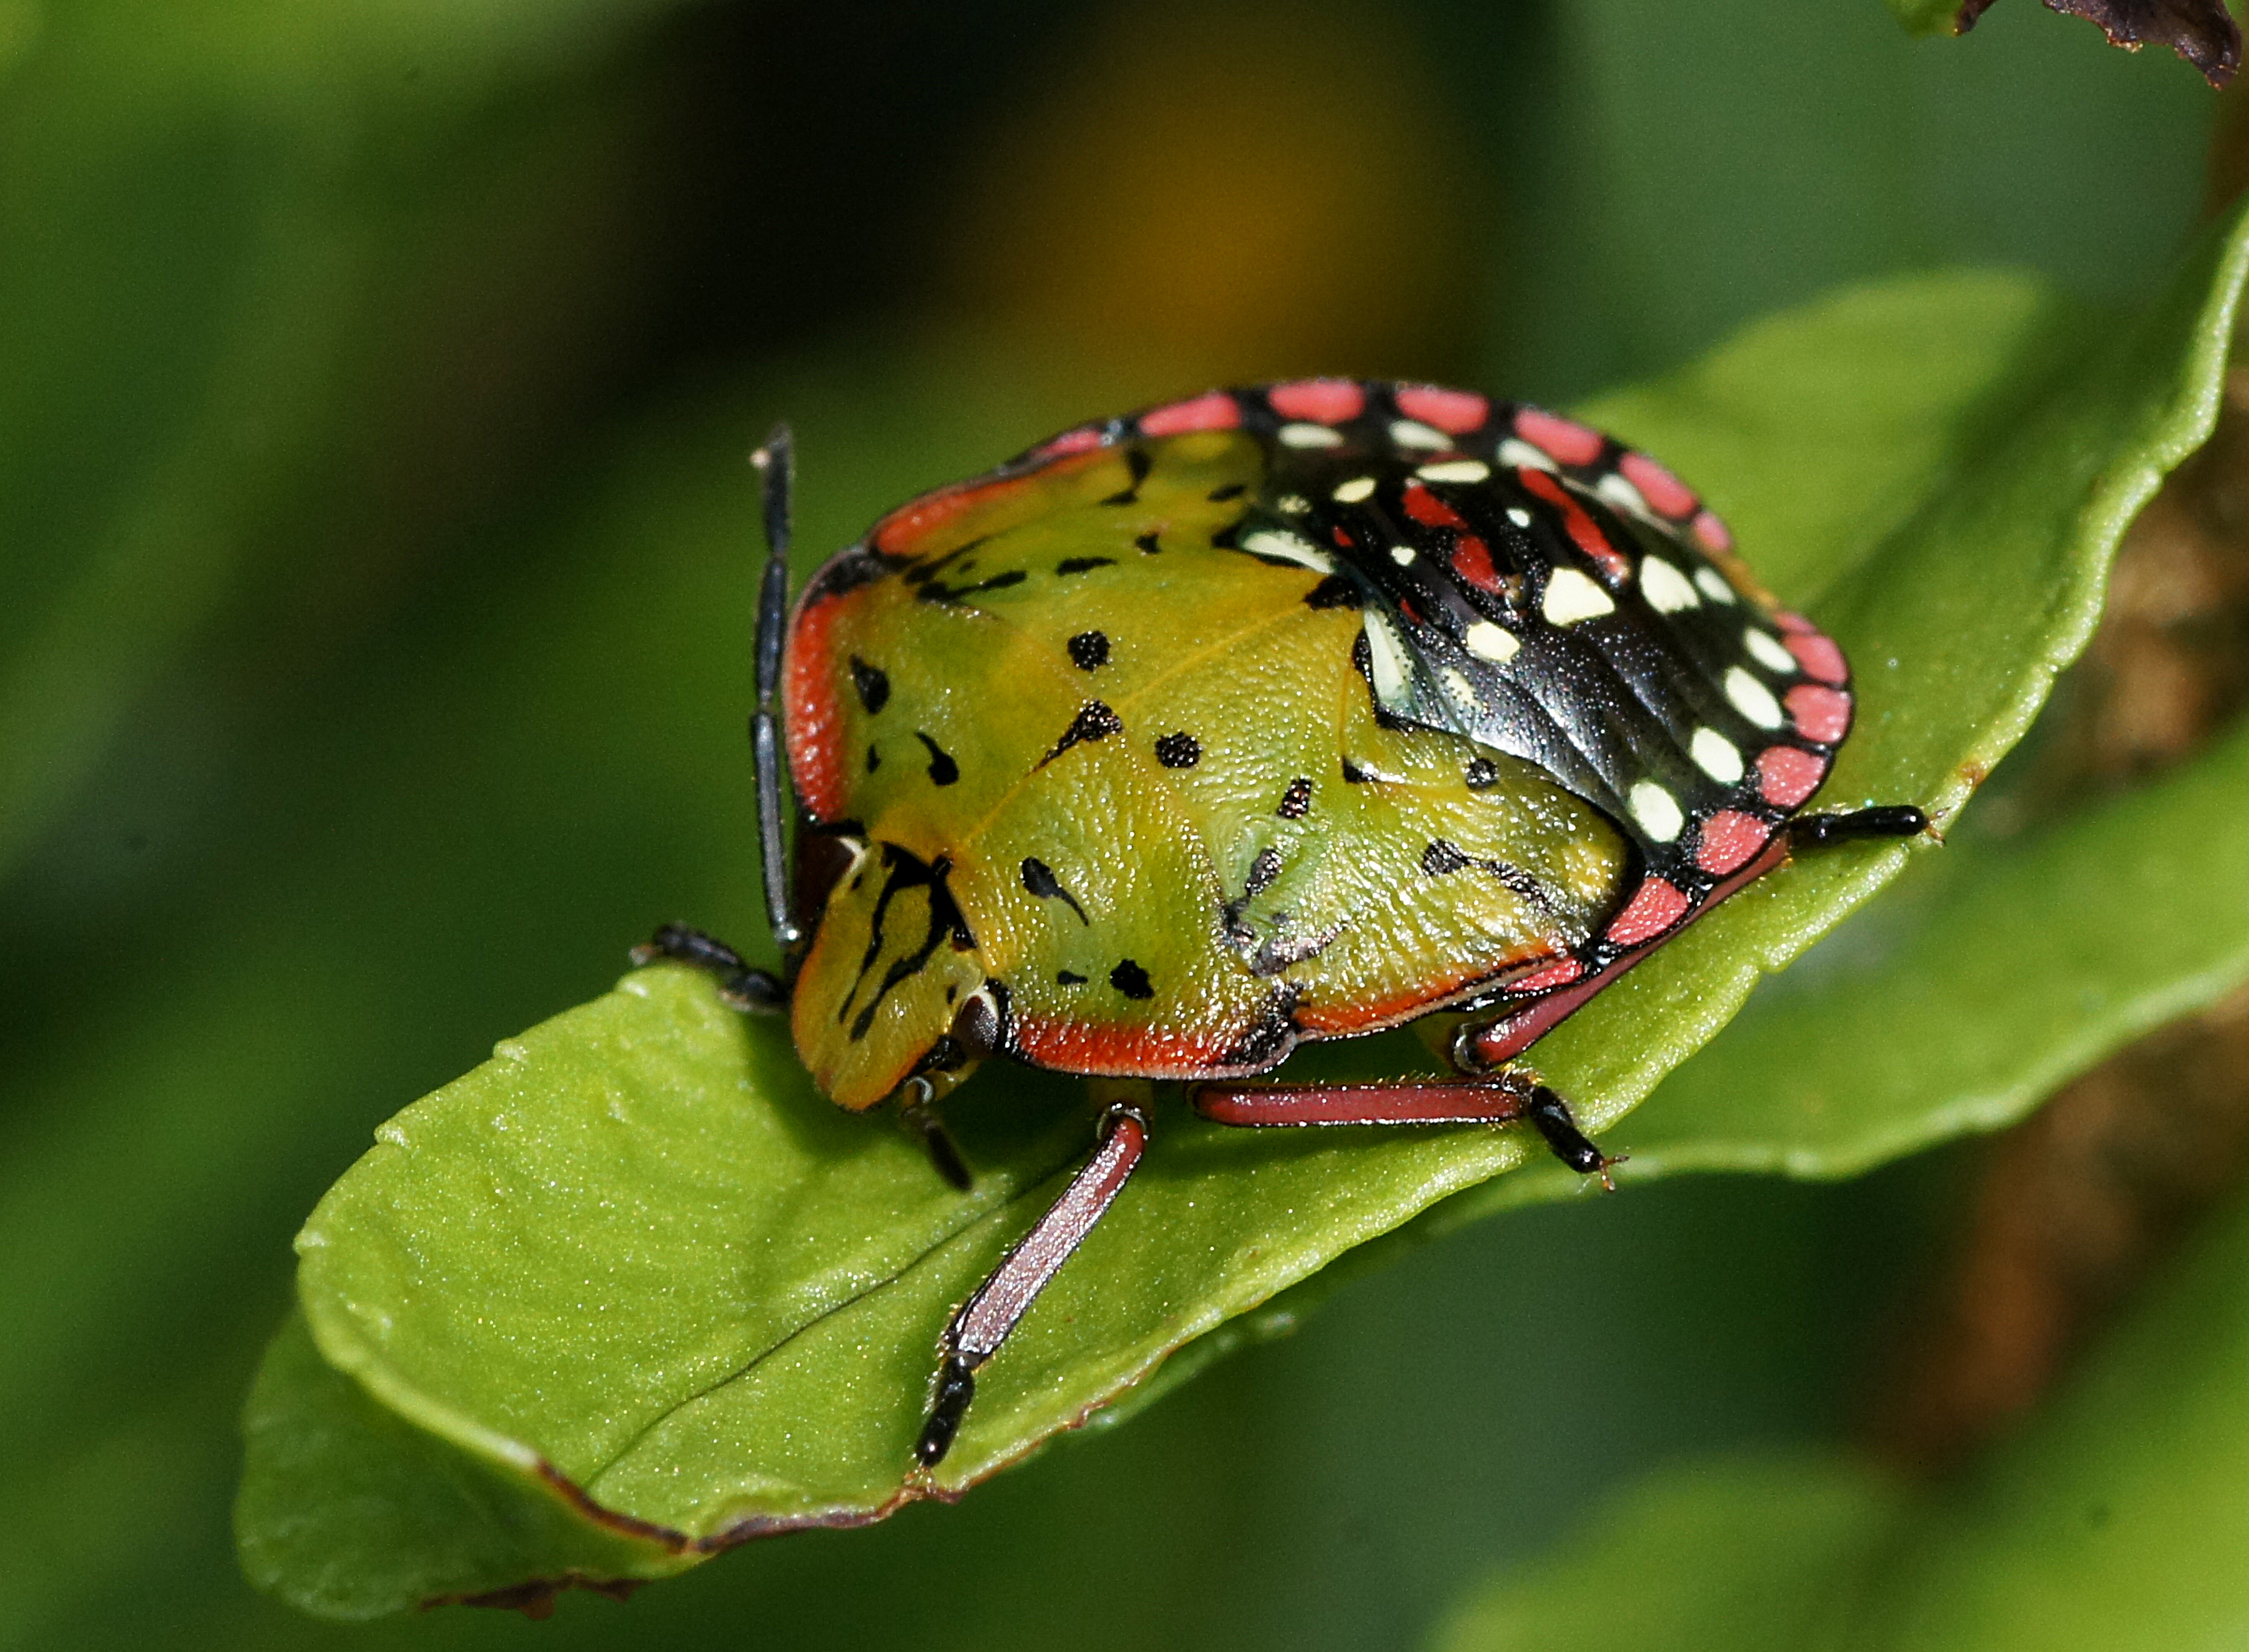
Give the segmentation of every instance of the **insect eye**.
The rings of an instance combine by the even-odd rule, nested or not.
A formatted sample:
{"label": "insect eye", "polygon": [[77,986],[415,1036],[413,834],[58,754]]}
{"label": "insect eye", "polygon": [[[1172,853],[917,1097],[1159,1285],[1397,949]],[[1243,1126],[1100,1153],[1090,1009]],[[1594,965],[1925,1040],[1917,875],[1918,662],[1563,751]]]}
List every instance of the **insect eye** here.
{"label": "insect eye", "polygon": [[795,910],[792,915],[802,932],[809,935],[815,927],[835,886],[865,855],[865,843],[854,838],[826,832],[803,832],[798,835],[796,851]]}
{"label": "insect eye", "polygon": [[986,989],[970,995],[961,1005],[947,1037],[960,1049],[965,1059],[980,1061],[991,1056],[998,1049],[1001,1040],[1001,1025],[999,1010],[992,990]]}

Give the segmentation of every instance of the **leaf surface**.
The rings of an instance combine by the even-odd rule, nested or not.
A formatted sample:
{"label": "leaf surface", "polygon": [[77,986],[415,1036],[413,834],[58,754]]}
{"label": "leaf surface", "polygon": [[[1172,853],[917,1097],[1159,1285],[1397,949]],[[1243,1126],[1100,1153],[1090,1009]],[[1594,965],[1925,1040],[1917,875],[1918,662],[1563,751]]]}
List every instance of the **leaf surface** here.
{"label": "leaf surface", "polygon": [[[967,1197],[946,1191],[896,1132],[828,1108],[803,1079],[776,1023],[735,1018],[702,979],[666,965],[502,1046],[497,1059],[399,1116],[316,1212],[301,1240],[300,1300],[318,1352],[389,1411],[505,1475],[584,1499],[586,1516],[653,1546],[606,1554],[607,1573],[559,1544],[543,1566],[499,1542],[459,1543],[448,1524],[302,1522],[275,1533],[280,1465],[315,1485],[280,1427],[254,1433],[243,1526],[268,1585],[313,1609],[335,1612],[335,1541],[357,1542],[352,1615],[426,1600],[433,1546],[499,1556],[467,1593],[575,1575],[649,1577],[746,1534],[879,1517],[909,1495],[954,1495],[1141,1383],[1171,1354],[1448,1198],[1527,1161],[1517,1130],[1272,1137],[1202,1125],[1168,1102],[1141,1173],[990,1368],[959,1444],[929,1486],[904,1474],[945,1317],[1055,1192],[1090,1139],[1092,1113],[1070,1082],[1020,1070],[987,1073],[949,1109],[979,1181]],[[1765,325],[1678,379],[1593,410],[1624,436],[1674,460],[1741,524],[1762,573],[1842,640],[1858,663],[1863,716],[1825,801],[1916,801],[1946,820],[2015,740],[2096,618],[2108,560],[2129,516],[2209,428],[2242,265],[2238,236],[2214,238],[2137,328],[2107,330],[2008,277],[1943,276],[1855,292]],[[1834,850],[1761,879],[1542,1044],[1539,1064],[1596,1130],[1609,1126],[1731,1019],[1761,975],[1788,961],[1903,867],[1911,851],[1898,845]],[[1305,1070],[1394,1074],[1428,1064],[1409,1035],[1312,1051]],[[1573,1191],[1544,1172],[1497,1183],[1509,1200]],[[287,1345],[269,1370],[267,1415],[286,1413]],[[335,1465],[333,1496],[366,1480],[373,1454]],[[1673,1127],[1683,1145],[1699,1139],[1691,1109]],[[1713,1134],[1744,1127],[1719,1109]]]}

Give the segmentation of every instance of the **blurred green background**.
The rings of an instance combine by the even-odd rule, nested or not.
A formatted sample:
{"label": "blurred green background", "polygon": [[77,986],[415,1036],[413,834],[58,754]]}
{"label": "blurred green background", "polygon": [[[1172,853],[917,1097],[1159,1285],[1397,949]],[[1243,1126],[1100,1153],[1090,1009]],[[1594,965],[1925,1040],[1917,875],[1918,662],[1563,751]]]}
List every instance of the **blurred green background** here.
{"label": "blurred green background", "polygon": [[632,942],[674,915],[746,937],[758,928],[747,751],[754,501],[744,453],[779,416],[798,426],[801,537],[827,549],[915,490],[980,469],[1065,424],[1223,380],[1320,371],[1419,376],[1559,402],[1680,363],[1746,320],[1854,278],[1960,262],[2031,266],[2094,303],[2149,290],[2197,221],[2216,97],[2168,55],[2108,52],[2096,31],[2017,0],[1960,41],[1909,39],[1875,0],[1430,0],[1282,5],[680,4],[668,0],[0,1],[0,1411],[13,1425],[0,1481],[0,1646],[681,1645],[1338,1647],[1413,1644],[1486,1567],[1545,1551],[1595,1501],[1675,1455],[1850,1435],[1866,1413],[1865,1373],[1958,1212],[1967,1153],[1948,1150],[1840,1187],[1718,1178],[1510,1215],[1354,1281],[1294,1337],[1227,1362],[1125,1428],[1065,1444],[952,1510],[916,1506],[885,1527],[755,1544],[624,1605],[571,1596],[547,1625],[459,1610],[354,1630],[301,1619],[239,1581],[228,1526],[239,1397],[290,1288],[290,1232],[383,1117],[482,1059],[493,1041],[606,987]]}

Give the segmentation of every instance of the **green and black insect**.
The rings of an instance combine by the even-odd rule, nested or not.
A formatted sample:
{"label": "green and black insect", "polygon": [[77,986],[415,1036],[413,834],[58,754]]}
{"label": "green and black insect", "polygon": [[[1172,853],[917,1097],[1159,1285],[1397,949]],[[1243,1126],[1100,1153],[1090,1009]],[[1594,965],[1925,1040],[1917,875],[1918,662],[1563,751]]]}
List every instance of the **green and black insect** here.
{"label": "green and black insect", "polygon": [[[1849,669],[1836,643],[1772,601],[1735,556],[1726,528],[1669,470],[1592,429],[1531,407],[1431,386],[1319,379],[1216,393],[1066,432],[989,474],[911,501],[825,564],[788,608],[789,439],[763,449],[767,541],[753,729],[768,913],[786,962],[777,978],[696,931],[670,926],[645,951],[716,969],[738,1003],[787,1012],[797,1049],[825,1094],[853,1111],[896,1101],[956,1184],[968,1175],[932,1109],[990,1057],[1116,1081],[1094,1153],[1062,1198],[955,1315],[916,1460],[945,1456],[985,1364],[1129,1177],[1148,1140],[1150,1081],[1181,1080],[1202,1116],[1240,1126],[1527,1122],[1571,1168],[1605,1178],[1611,1161],[1578,1130],[1563,1099],[1510,1062],[1699,914],[1808,843],[1926,829],[1910,805],[1803,815],[1853,722]],[[1441,1012],[1452,1077],[1374,1086],[1253,1084],[1303,1042],[1364,1034]],[[784,852],[782,753],[796,809],[794,879]]]}

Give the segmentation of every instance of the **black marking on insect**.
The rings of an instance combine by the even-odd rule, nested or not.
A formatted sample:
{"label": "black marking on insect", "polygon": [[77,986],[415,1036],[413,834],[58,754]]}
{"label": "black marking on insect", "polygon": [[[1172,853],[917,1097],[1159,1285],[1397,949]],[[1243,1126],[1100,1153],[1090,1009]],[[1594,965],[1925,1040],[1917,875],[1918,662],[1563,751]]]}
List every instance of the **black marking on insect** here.
{"label": "black marking on insect", "polygon": [[1292,780],[1287,788],[1275,811],[1279,817],[1291,820],[1301,818],[1308,811],[1312,796],[1313,783],[1310,778],[1299,776]]}
{"label": "black marking on insect", "polygon": [[1167,768],[1185,768],[1194,766],[1200,761],[1201,750],[1199,740],[1191,734],[1183,731],[1160,737],[1154,743],[1154,752],[1160,764]]}
{"label": "black marking on insect", "polygon": [[976,944],[946,883],[952,868],[948,856],[926,864],[898,845],[885,841],[882,845],[886,880],[871,915],[870,940],[852,989],[838,1008],[839,1024],[846,1019],[885,944],[885,922],[893,899],[906,889],[920,887],[928,889],[929,917],[927,932],[914,953],[896,960],[850,1026],[849,1037],[856,1043],[867,1036],[883,999],[901,983],[924,968],[941,943],[949,938],[957,950],[972,950]]}
{"label": "black marking on insect", "polygon": [[1153,469],[1152,456],[1143,449],[1136,447],[1125,450],[1124,456],[1131,479],[1126,487],[1100,500],[1101,504],[1110,506],[1124,506],[1137,502],[1139,488]]}
{"label": "black marking on insect", "polygon": [[1348,783],[1355,784],[1363,783],[1374,778],[1368,771],[1361,767],[1348,757],[1341,759],[1341,778]]}
{"label": "black marking on insect", "polygon": [[1073,662],[1079,669],[1091,672],[1106,664],[1110,657],[1110,640],[1106,633],[1096,629],[1074,634],[1067,639],[1066,647]]}
{"label": "black marking on insect", "polygon": [[1468,764],[1464,773],[1464,783],[1471,790],[1486,790],[1497,784],[1500,777],[1498,768],[1489,758],[1479,756]]}
{"label": "black marking on insect", "polygon": [[1332,573],[1321,579],[1303,598],[1305,604],[1316,610],[1363,607],[1363,600],[1357,584],[1343,573]]}
{"label": "black marking on insect", "polygon": [[1153,999],[1154,988],[1144,968],[1134,960],[1128,958],[1119,961],[1110,973],[1110,984],[1128,1000],[1140,1001]]}
{"label": "black marking on insect", "polygon": [[1254,858],[1248,872],[1244,894],[1246,899],[1253,899],[1271,886],[1278,878],[1283,869],[1283,859],[1278,850],[1270,846],[1260,851]]}
{"label": "black marking on insect", "polygon": [[1059,899],[1068,905],[1083,924],[1090,926],[1090,920],[1077,900],[1059,881],[1047,864],[1035,856],[1026,856],[1020,864],[1020,876],[1023,886],[1032,895],[1044,899]]}
{"label": "black marking on insect", "polygon": [[880,668],[869,663],[855,654],[849,658],[849,669],[856,693],[867,713],[871,716],[879,713],[886,704],[890,694],[890,684],[886,673]]}
{"label": "black marking on insect", "polygon": [[1134,543],[1140,552],[1149,555],[1158,554],[1162,548],[1157,531],[1151,530],[1136,537]]}
{"label": "black marking on insect", "polygon": [[1083,705],[1072,723],[1054,747],[1040,762],[1041,768],[1077,744],[1104,738],[1122,731],[1124,723],[1116,712],[1100,700],[1091,700]]}
{"label": "black marking on insect", "polygon": [[923,731],[916,730],[916,737],[921,741],[930,754],[928,775],[932,783],[941,787],[955,784],[961,776],[957,762]]}
{"label": "black marking on insect", "polygon": [[867,752],[865,766],[867,772],[872,773],[880,767],[880,755],[877,744],[870,741]]}
{"label": "black marking on insect", "polygon": [[1209,492],[1207,499],[1214,502],[1223,502],[1242,496],[1245,491],[1245,484],[1237,482],[1224,484]]}
{"label": "black marking on insect", "polygon": [[1057,971],[1055,978],[1058,985],[1084,985],[1089,977],[1066,969]]}
{"label": "black marking on insect", "polygon": [[935,581],[925,583],[917,591],[918,600],[938,603],[955,604],[971,596],[1015,586],[1023,582],[1028,576],[1025,570],[1015,569],[1003,572],[973,585],[950,587]]}
{"label": "black marking on insect", "polygon": [[1115,558],[1097,556],[1083,556],[1065,558],[1055,566],[1055,573],[1065,576],[1085,573],[1096,568],[1115,565]]}
{"label": "black marking on insect", "polygon": [[1238,549],[1242,523],[1238,520],[1232,524],[1213,533],[1208,541],[1214,548],[1231,550]]}

